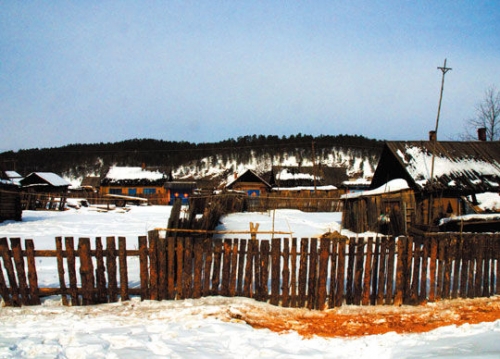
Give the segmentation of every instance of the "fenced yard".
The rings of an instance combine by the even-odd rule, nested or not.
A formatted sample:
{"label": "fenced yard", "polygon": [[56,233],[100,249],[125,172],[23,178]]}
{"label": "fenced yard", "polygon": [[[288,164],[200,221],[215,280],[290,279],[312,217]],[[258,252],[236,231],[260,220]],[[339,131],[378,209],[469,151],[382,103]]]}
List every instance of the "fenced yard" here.
{"label": "fenced yard", "polygon": [[[432,236],[406,237],[366,237],[349,238],[332,233],[319,238],[275,238],[271,240],[245,239],[214,239],[207,235],[179,232],[175,234],[170,230],[167,235],[162,231],[150,231],[147,236],[139,236],[136,250],[127,249],[125,237],[109,237],[102,239],[79,238],[77,242],[71,237],[66,238],[56,237],[54,250],[36,250],[32,240],[24,240],[24,250],[20,238],[0,238],[0,253],[2,264],[0,274],[0,294],[6,305],[35,305],[40,303],[40,296],[60,295],[64,304],[85,305],[126,300],[134,294],[145,300],[168,300],[214,296],[242,296],[283,306],[322,309],[348,305],[412,305],[440,299],[486,297],[500,293],[500,239],[498,234],[437,234]],[[36,263],[40,257],[52,257],[57,261],[58,287],[39,287]],[[139,262],[140,282],[130,287],[128,261],[133,257]]]}

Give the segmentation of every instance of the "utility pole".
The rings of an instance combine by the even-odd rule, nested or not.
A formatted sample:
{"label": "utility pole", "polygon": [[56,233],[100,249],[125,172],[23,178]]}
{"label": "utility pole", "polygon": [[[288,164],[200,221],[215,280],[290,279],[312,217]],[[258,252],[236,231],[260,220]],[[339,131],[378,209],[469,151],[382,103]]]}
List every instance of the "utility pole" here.
{"label": "utility pole", "polygon": [[[441,88],[436,121],[435,129],[433,138],[432,149],[432,155],[430,180],[431,186],[434,179],[434,173],[435,155],[438,129],[441,107],[443,94],[444,86],[445,75],[451,68],[446,67],[447,59],[445,58],[443,67],[437,67],[438,70],[441,70],[442,74]],[[433,198],[432,193],[429,199],[429,226],[432,219],[432,213],[433,203],[432,205]],[[432,186],[431,189],[432,192]]]}
{"label": "utility pole", "polygon": [[316,179],[317,175],[316,170],[315,152],[314,141],[312,141],[312,154],[313,172],[313,176],[314,190],[315,195],[316,193]]}
{"label": "utility pole", "polygon": [[442,71],[442,78],[440,95],[438,109],[436,121],[435,131],[436,139],[437,139],[438,126],[439,122],[440,113],[442,100],[444,87],[445,74],[450,70],[452,70],[452,68],[448,68],[446,67],[447,59],[446,60],[445,58],[443,67],[438,67],[436,68]]}

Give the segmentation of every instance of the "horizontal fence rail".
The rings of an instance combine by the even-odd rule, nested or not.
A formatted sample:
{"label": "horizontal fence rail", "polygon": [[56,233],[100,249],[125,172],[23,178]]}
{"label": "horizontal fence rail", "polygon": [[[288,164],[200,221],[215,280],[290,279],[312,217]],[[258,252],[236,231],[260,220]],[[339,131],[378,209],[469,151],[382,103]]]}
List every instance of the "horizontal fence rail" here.
{"label": "horizontal fence rail", "polygon": [[[486,297],[500,293],[500,238],[498,234],[456,235],[452,234],[416,237],[364,237],[348,238],[337,233],[325,235],[321,238],[275,238],[271,240],[241,239],[215,239],[199,234],[189,235],[155,230],[138,238],[137,250],[126,249],[126,238],[106,237],[104,244],[100,237],[95,238],[93,249],[89,238],[79,238],[77,248],[72,237],[55,238],[55,250],[35,250],[33,240],[26,238],[23,250],[20,238],[0,238],[0,294],[6,306],[39,305],[41,296],[60,295],[64,305],[85,305],[128,300],[131,295],[138,295],[144,300],[168,300],[216,296],[242,296],[286,307],[300,307],[319,310],[346,305],[413,305],[442,299]],[[59,284],[58,288],[40,288],[38,282],[36,257],[52,257],[56,259]],[[139,261],[140,283],[133,288],[129,287],[128,258],[134,258]]]}

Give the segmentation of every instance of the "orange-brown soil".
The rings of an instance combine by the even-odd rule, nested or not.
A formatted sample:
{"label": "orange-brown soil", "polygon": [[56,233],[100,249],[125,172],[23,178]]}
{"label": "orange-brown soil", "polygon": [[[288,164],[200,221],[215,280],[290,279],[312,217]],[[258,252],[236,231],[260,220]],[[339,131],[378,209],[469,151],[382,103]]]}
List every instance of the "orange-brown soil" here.
{"label": "orange-brown soil", "polygon": [[490,322],[500,319],[500,296],[490,298],[447,300],[416,306],[403,306],[399,307],[387,306],[373,306],[369,307],[353,306],[345,306],[338,308],[321,311],[302,309],[295,309],[255,305],[228,311],[227,315],[232,320],[243,321],[256,328],[267,328],[276,332],[282,332],[295,331],[305,337],[317,336],[328,337],[344,337],[380,334],[389,332],[406,333],[426,332],[439,327],[451,325],[474,324],[482,322]]}

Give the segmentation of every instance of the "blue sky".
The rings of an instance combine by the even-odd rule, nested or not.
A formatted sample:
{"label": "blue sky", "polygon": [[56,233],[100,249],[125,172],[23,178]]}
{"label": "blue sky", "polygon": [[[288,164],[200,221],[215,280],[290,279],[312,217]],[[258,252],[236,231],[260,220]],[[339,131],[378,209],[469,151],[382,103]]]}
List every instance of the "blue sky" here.
{"label": "blue sky", "polygon": [[298,133],[316,135],[350,134],[389,140],[424,140],[435,126],[442,73],[437,69],[447,57],[447,65],[453,69],[447,73],[438,136],[442,140],[456,139],[464,128],[464,121],[474,115],[474,107],[483,98],[485,90],[493,85],[500,89],[500,2],[492,1],[198,1],[0,1],[0,151],[59,146],[72,143],[112,142],[136,138],[209,142],[255,134],[287,136]]}

